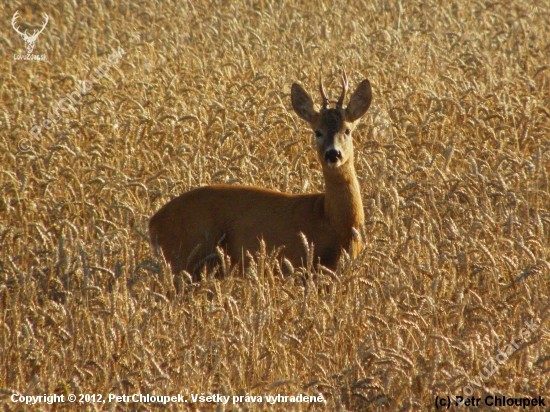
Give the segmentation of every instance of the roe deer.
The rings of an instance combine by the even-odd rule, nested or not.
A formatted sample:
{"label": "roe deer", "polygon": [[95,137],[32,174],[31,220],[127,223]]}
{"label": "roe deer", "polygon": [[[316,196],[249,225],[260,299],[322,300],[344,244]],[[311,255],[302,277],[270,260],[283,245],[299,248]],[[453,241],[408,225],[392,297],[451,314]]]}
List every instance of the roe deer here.
{"label": "roe deer", "polygon": [[159,246],[175,274],[185,269],[192,274],[194,282],[199,279],[201,267],[219,244],[234,262],[243,263],[246,251],[258,251],[262,238],[268,250],[282,246],[281,255],[286,258],[295,266],[306,265],[306,255],[300,234],[304,234],[309,242],[313,242],[315,259],[328,268],[335,270],[343,248],[348,249],[355,255],[362,243],[358,230],[364,222],[364,214],[359,184],[355,173],[352,134],[359,118],[363,116],[369,107],[372,99],[370,82],[366,79],[362,81],[352,95],[348,107],[342,108],[348,88],[348,81],[344,70],[342,80],[342,91],[334,109],[330,108],[321,80],[319,86],[323,102],[321,110],[317,111],[310,96],[299,84],[293,84],[291,91],[292,106],[298,116],[308,122],[315,135],[318,159],[321,164],[325,182],[325,193],[293,195],[262,188],[219,184],[198,188],[185,193],[167,203],[149,221],[150,238],[155,249]]}

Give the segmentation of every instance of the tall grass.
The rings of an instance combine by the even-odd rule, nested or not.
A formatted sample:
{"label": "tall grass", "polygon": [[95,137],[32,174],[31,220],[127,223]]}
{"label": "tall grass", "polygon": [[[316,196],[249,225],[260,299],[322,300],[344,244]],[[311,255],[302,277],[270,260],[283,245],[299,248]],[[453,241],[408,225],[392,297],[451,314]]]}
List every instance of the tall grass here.
{"label": "tall grass", "polygon": [[[549,329],[550,253],[549,171],[550,163],[550,4],[546,1],[481,2],[475,1],[302,1],[175,2],[144,0],[137,3],[108,1],[28,3],[9,0],[1,5],[0,73],[0,390],[5,409],[16,409],[10,394],[185,394],[189,403],[168,405],[169,410],[223,410],[221,405],[191,403],[190,393],[217,393],[227,395],[322,394],[327,402],[314,410],[393,411],[432,410],[435,396],[461,395],[504,345],[519,336],[526,320],[539,326],[491,376],[472,386],[476,395],[536,396],[550,393]],[[358,260],[343,259],[336,274],[310,267],[281,277],[276,256],[269,249],[257,255],[255,265],[246,269],[226,267],[223,281],[211,276],[199,284],[189,284],[184,275],[175,279],[163,261],[153,257],[146,234],[147,219],[163,204],[188,189],[219,182],[261,186],[293,193],[320,192],[324,185],[306,126],[291,111],[289,92],[294,80],[315,91],[320,72],[333,99],[338,95],[338,74],[345,65],[352,87],[368,76],[375,96],[371,109],[356,131],[355,159],[365,205],[367,244]],[[38,141],[27,133],[119,47],[128,54]],[[13,54],[23,53],[24,44],[10,26],[11,16],[18,9],[22,25],[48,12],[51,21],[36,42],[35,53],[48,55],[48,62],[14,61]],[[308,404],[264,404],[228,404],[224,410],[310,410]],[[85,406],[113,410],[147,410],[151,404],[110,403]]]}

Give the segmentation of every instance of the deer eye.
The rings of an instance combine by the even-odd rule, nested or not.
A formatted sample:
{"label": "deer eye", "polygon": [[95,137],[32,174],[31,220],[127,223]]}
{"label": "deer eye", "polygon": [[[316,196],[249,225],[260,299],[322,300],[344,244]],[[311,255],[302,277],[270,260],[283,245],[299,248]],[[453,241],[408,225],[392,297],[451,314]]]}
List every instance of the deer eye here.
{"label": "deer eye", "polygon": [[320,131],[315,131],[315,134],[316,138],[321,138],[323,137],[323,133]]}
{"label": "deer eye", "polygon": [[345,135],[349,136],[351,134],[351,130],[352,129],[348,128],[345,130]]}

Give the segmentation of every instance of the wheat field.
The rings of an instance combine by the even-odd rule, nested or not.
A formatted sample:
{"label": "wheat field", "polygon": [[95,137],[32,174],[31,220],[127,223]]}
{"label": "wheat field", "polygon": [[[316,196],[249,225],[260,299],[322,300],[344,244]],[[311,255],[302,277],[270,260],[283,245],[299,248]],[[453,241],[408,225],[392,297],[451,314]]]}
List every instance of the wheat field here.
{"label": "wheat field", "polygon": [[[464,396],[544,397],[550,395],[550,62],[550,3],[546,1],[286,1],[271,4],[268,0],[227,2],[78,0],[25,3],[9,0],[1,3],[0,79],[0,397],[4,410],[391,411],[435,411],[435,397]],[[148,242],[147,221],[165,202],[190,189],[214,183],[253,185],[293,193],[322,192],[323,177],[313,149],[311,131],[291,110],[290,85],[298,81],[320,102],[317,86],[320,74],[331,99],[338,97],[341,67],[346,67],[352,90],[365,77],[373,83],[373,104],[354,133],[356,166],[365,207],[365,246],[356,260],[343,256],[336,273],[311,264],[283,277],[277,253],[267,249],[255,254],[252,266],[240,269],[225,260],[201,282],[193,284],[185,273],[174,277],[163,259],[155,256]],[[182,395],[186,402],[150,403],[124,401],[27,405],[12,401],[12,397],[73,394],[128,395]],[[34,53],[48,56],[46,61],[20,61],[13,55],[24,54],[24,42],[10,25],[17,10],[21,29],[41,24],[43,13],[49,14],[49,23],[37,39]],[[263,401],[216,403],[195,399],[198,395],[261,396]],[[266,396],[322,395],[325,403],[267,402]],[[451,410],[517,410],[482,406],[474,408],[452,406]],[[84,80],[94,86],[79,97]],[[90,83],[98,67],[109,69]]]}

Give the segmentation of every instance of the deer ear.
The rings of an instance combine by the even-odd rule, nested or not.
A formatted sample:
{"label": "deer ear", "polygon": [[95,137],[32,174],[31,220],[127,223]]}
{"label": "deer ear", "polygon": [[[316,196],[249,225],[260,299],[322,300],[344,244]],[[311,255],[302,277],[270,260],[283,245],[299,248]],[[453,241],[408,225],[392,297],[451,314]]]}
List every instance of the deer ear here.
{"label": "deer ear", "polygon": [[358,86],[352,95],[349,103],[345,111],[346,120],[350,122],[354,122],[365,114],[371,104],[372,96],[371,86],[369,80],[365,78]]}
{"label": "deer ear", "polygon": [[305,120],[311,124],[317,116],[318,113],[314,108],[312,99],[302,86],[294,83],[291,89],[291,95],[292,105],[294,110],[300,118]]}

